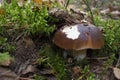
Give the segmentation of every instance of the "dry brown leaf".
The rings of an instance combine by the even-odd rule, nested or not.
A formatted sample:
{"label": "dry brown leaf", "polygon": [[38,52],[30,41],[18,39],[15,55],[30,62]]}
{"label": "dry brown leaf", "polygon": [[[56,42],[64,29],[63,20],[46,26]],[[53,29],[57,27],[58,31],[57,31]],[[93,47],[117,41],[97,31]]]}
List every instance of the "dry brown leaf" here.
{"label": "dry brown leaf", "polygon": [[17,80],[18,77],[14,72],[7,68],[0,67],[0,80]]}
{"label": "dry brown leaf", "polygon": [[24,0],[18,0],[18,6],[22,7],[24,3]]}
{"label": "dry brown leaf", "polygon": [[66,0],[57,0],[57,1],[61,6],[65,6]]}
{"label": "dry brown leaf", "polygon": [[120,69],[115,67],[114,69],[113,67],[113,72],[116,78],[119,79],[120,79]]}
{"label": "dry brown leaf", "polygon": [[37,5],[35,6],[39,6],[42,5],[43,1],[44,0],[34,0],[34,3]]}
{"label": "dry brown leaf", "polygon": [[72,9],[76,9],[76,6],[72,4],[71,4],[67,6],[67,10],[70,11]]}
{"label": "dry brown leaf", "polygon": [[74,74],[82,73],[81,72],[81,68],[78,66],[74,66],[73,69]]}
{"label": "dry brown leaf", "polygon": [[37,68],[33,67],[35,66],[30,65],[26,68],[27,69],[23,71],[23,74],[27,74],[27,73],[31,72],[35,73],[33,72],[37,71]]}
{"label": "dry brown leaf", "polygon": [[34,0],[35,4],[36,3],[42,4],[43,0]]}
{"label": "dry brown leaf", "polygon": [[70,56],[67,60],[67,61],[69,64],[73,63],[73,60]]}
{"label": "dry brown leaf", "polygon": [[25,42],[25,48],[29,48],[28,47],[33,45],[34,44],[31,38],[27,37],[22,40]]}
{"label": "dry brown leaf", "polygon": [[111,14],[115,16],[120,16],[120,11],[116,10],[117,11],[112,11]]}
{"label": "dry brown leaf", "polygon": [[1,8],[0,9],[0,15],[3,15],[5,12],[5,10]]}
{"label": "dry brown leaf", "polygon": [[5,12],[6,11],[2,8],[4,5],[4,0],[0,0],[0,15],[4,14]]}
{"label": "dry brown leaf", "polygon": [[81,73],[81,69],[80,66],[74,66],[72,69],[73,74],[74,78],[78,78],[79,77]]}
{"label": "dry brown leaf", "polygon": [[100,13],[102,14],[106,14],[110,12],[109,8],[107,9],[101,10]]}

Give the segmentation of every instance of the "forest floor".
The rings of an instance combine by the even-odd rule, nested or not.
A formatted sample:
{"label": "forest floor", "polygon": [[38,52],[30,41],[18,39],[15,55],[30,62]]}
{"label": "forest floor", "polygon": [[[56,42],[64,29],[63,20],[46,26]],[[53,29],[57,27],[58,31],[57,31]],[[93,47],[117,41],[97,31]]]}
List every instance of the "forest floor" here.
{"label": "forest floor", "polygon": [[[118,74],[120,73],[118,67],[117,69],[118,73],[116,71],[115,73],[116,65],[119,67],[120,65],[118,66],[119,62],[118,54],[116,55],[115,56],[116,60],[112,55],[110,56],[109,54],[109,56],[103,53],[99,54],[100,53],[99,51],[101,50],[95,50],[95,54],[94,51],[88,50],[86,58],[80,62],[77,62],[73,60],[74,59],[70,57],[66,59],[64,59],[62,55],[63,51],[57,47],[52,43],[52,37],[50,36],[42,36],[42,33],[41,35],[29,36],[24,35],[24,30],[20,29],[19,30],[15,29],[8,29],[8,30],[5,36],[7,36],[8,40],[8,43],[13,46],[15,46],[15,51],[11,52],[10,53],[10,54],[13,58],[4,62],[0,64],[0,80],[116,80],[120,79],[120,77],[116,77],[116,74]],[[120,4],[119,0],[114,1],[110,0],[94,0],[88,3],[90,3],[91,10],[94,11],[93,14],[101,14],[103,19],[109,18],[115,20],[116,20],[120,19],[120,7],[117,5],[120,5]],[[73,4],[71,4],[67,7],[76,9],[80,8],[81,10],[85,12],[89,11],[88,8],[85,3],[82,2],[84,1],[75,0],[77,1]],[[2,52],[2,47],[0,47],[0,51]],[[87,20],[91,22],[91,18]],[[112,1],[113,3],[110,2]]]}

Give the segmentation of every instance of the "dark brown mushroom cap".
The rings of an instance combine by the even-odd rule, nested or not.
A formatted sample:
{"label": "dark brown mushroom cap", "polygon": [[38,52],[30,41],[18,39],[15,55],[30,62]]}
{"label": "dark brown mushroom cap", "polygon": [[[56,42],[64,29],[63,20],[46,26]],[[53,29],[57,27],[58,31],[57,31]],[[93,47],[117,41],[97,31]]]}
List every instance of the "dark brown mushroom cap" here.
{"label": "dark brown mushroom cap", "polygon": [[100,49],[104,44],[104,42],[101,31],[100,30],[100,29],[91,24],[86,25],[82,24],[76,24],[78,25],[69,26],[65,26],[56,31],[56,32],[53,38],[53,42],[58,46],[64,49],[69,50],[76,50],[89,49],[87,48],[94,49]]}

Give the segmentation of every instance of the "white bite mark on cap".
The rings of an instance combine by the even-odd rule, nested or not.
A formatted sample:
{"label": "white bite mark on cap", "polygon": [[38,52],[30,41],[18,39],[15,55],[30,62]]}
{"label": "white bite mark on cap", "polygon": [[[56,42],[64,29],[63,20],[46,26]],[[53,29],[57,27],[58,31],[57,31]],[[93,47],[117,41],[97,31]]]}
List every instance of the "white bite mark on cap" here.
{"label": "white bite mark on cap", "polygon": [[80,32],[78,30],[77,25],[73,25],[75,26],[65,27],[63,28],[62,32],[64,32],[66,34],[67,38],[73,39],[74,40],[78,38],[80,34]]}

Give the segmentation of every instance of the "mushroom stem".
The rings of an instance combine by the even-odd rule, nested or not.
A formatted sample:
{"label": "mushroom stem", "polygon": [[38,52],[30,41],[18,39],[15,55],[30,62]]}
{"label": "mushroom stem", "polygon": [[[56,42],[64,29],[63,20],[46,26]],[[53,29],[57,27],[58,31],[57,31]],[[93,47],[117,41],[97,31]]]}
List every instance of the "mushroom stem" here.
{"label": "mushroom stem", "polygon": [[75,60],[80,61],[84,59],[86,57],[87,49],[83,49],[85,50],[81,50],[75,51],[76,50],[68,51],[64,51],[64,54],[63,55],[65,59],[66,59],[68,55],[69,55],[73,56]]}
{"label": "mushroom stem", "polygon": [[83,49],[85,50],[73,51],[73,54],[72,54],[74,58],[78,61],[82,60],[86,57],[87,49]]}

